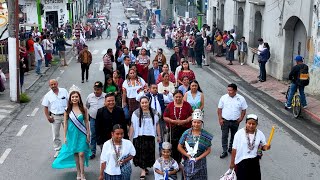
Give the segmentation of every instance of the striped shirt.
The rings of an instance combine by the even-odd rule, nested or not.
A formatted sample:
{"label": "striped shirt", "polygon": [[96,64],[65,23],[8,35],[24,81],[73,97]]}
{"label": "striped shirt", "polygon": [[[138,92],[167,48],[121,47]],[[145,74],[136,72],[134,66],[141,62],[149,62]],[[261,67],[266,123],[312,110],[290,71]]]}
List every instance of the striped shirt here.
{"label": "striped shirt", "polygon": [[105,54],[103,58],[104,67],[108,69],[112,69],[112,62],[111,57],[107,54]]}

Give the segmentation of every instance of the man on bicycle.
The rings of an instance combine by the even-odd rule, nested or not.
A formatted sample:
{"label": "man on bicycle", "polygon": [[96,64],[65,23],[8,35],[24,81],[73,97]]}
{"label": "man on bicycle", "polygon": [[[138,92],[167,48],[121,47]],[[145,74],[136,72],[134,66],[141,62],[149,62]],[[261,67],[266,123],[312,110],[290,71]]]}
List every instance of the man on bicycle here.
{"label": "man on bicycle", "polygon": [[303,108],[307,108],[307,103],[304,91],[305,85],[306,87],[309,83],[309,79],[308,66],[302,62],[304,58],[301,56],[299,55],[295,57],[296,64],[292,69],[289,75],[289,80],[293,81],[292,82],[290,86],[290,91],[289,89],[287,101],[285,104],[285,108],[286,108],[290,109],[291,107],[293,97],[298,88],[300,88],[299,89],[301,104]]}

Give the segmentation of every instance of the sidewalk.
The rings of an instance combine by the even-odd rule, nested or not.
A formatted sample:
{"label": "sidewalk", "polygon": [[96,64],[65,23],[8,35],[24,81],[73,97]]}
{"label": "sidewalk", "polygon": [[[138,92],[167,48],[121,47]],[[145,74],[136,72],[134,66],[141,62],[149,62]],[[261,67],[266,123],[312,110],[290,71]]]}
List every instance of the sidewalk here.
{"label": "sidewalk", "polygon": [[[9,86],[10,88],[10,83],[9,74],[5,74],[7,79],[5,83],[6,90],[4,92],[0,92],[0,127],[3,122],[3,120],[11,115],[16,111],[19,110],[20,104],[15,102],[11,102],[10,97],[10,91]],[[41,74],[40,76],[35,73],[35,70],[30,70],[28,74],[25,74],[24,79],[23,91],[21,92],[28,92],[28,91],[33,85],[37,83],[37,82],[42,76]],[[43,66],[41,68],[41,73],[44,74],[51,68],[49,67],[45,67],[43,62]],[[66,56],[67,58],[71,51],[72,53],[72,48],[67,47]],[[72,41],[68,41],[68,43],[72,43]],[[52,66],[53,69],[56,66]]]}
{"label": "sidewalk", "polygon": [[[230,62],[225,60],[225,57],[219,57],[211,56],[211,61],[213,58],[214,62],[215,62],[225,67],[236,74],[238,76],[242,78],[242,79],[258,89],[264,92],[275,99],[283,103],[284,104],[286,100],[285,98],[285,94],[287,90],[289,83],[289,82],[280,81],[270,76],[267,76],[267,81],[263,82],[259,82],[257,77],[259,74],[259,69],[256,69],[247,65],[245,65],[241,66],[239,62],[237,60],[233,61],[233,65],[226,65]],[[303,109],[303,112],[312,119],[316,120],[316,121],[320,122],[320,100],[319,100],[314,97],[310,95],[306,94],[307,97],[308,107],[307,109]]]}

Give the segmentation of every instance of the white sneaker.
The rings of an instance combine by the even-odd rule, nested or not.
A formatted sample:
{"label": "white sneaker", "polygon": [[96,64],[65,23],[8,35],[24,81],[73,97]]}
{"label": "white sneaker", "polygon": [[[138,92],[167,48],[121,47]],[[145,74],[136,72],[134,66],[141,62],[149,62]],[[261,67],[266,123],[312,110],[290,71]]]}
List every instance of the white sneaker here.
{"label": "white sneaker", "polygon": [[241,63],[241,66],[245,64],[243,63]]}
{"label": "white sneaker", "polygon": [[57,158],[59,154],[60,151],[56,151],[55,155],[54,153],[54,158]]}

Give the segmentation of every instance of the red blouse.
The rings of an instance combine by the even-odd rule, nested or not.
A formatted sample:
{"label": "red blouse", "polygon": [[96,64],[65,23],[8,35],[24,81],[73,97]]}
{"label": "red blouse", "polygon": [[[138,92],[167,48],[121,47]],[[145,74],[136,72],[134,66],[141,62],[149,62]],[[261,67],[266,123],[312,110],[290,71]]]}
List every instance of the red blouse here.
{"label": "red blouse", "polygon": [[183,81],[183,77],[187,76],[190,82],[191,81],[195,79],[195,75],[193,71],[191,70],[187,72],[185,71],[179,71],[178,75],[178,79],[181,81]]}
{"label": "red blouse", "polygon": [[[184,101],[181,110],[181,112],[179,107],[174,107],[174,102],[169,103],[166,108],[164,112],[163,117],[169,117],[171,119],[175,120],[177,119],[184,120],[191,116],[193,111],[191,105],[187,102]],[[191,121],[190,123],[184,124],[183,127],[190,128],[191,128]],[[174,112],[175,110],[176,115],[175,117]],[[168,127],[171,125],[167,124]]]}
{"label": "red blouse", "polygon": [[[176,82],[176,80],[174,75],[171,71],[169,74],[169,81],[175,84]],[[156,81],[156,82],[158,85],[161,81],[162,82],[163,79],[162,74],[161,72],[158,76],[157,80]]]}

